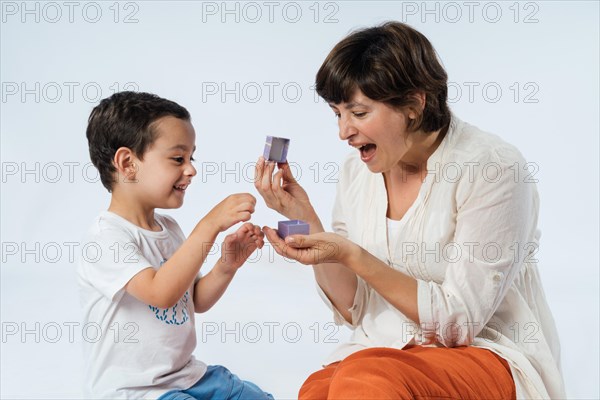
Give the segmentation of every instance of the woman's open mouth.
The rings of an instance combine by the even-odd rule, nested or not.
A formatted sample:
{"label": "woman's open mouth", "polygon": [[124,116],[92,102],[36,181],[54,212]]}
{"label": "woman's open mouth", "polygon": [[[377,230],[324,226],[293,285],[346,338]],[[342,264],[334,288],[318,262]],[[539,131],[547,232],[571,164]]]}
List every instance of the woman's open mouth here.
{"label": "woman's open mouth", "polygon": [[374,156],[376,152],[377,146],[374,144],[368,144],[361,146],[359,149],[361,156],[361,160],[364,162],[369,162]]}

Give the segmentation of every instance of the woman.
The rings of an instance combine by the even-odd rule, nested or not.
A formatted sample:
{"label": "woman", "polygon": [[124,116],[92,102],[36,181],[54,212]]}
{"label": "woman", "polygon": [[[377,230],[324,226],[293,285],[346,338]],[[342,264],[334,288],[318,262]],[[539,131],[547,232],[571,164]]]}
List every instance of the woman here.
{"label": "woman", "polygon": [[333,217],[333,233],[326,233],[304,190],[296,183],[286,163],[274,174],[274,164],[259,159],[256,169],[256,187],[268,206],[288,218],[308,221],[311,235],[279,238],[275,230],[264,228],[267,237],[279,254],[312,265],[321,297],[332,310],[336,323],[349,325],[354,331],[350,342],[339,347],[326,362],[325,368],[310,375],[300,390],[300,399],[349,398],[448,398],[497,399],[565,397],[560,369],[558,335],[543,293],[534,256],[540,234],[537,229],[538,197],[535,184],[527,181],[525,161],[515,147],[456,118],[447,107],[447,75],[429,41],[423,35],[404,24],[394,22],[354,32],[335,46],[317,73],[316,88],[338,117],[340,138],[358,150],[347,158],[341,171]]}

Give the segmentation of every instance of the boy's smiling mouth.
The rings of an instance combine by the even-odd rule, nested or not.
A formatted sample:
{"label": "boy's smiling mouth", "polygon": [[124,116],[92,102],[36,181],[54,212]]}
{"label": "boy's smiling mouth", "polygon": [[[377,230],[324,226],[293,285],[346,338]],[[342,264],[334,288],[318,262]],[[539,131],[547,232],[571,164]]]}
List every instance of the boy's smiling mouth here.
{"label": "boy's smiling mouth", "polygon": [[187,183],[185,184],[177,185],[173,186],[174,189],[178,191],[185,192],[186,189],[189,185],[189,183]]}

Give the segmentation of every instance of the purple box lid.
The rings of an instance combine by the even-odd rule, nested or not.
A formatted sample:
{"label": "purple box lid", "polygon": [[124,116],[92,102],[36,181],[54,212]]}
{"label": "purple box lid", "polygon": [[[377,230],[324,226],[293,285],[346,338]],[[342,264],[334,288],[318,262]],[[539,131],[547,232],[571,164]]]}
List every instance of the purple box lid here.
{"label": "purple box lid", "polygon": [[279,162],[282,163],[287,161],[287,156],[290,140],[286,138],[270,136],[267,136],[263,153],[263,156],[266,160]]}

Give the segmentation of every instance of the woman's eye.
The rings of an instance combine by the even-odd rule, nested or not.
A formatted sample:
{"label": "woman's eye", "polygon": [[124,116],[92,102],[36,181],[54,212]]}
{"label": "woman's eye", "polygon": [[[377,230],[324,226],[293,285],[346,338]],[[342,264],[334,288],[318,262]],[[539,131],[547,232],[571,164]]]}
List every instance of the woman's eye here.
{"label": "woman's eye", "polygon": [[335,117],[335,118],[339,119],[340,118],[340,114],[338,113],[334,113]]}
{"label": "woman's eye", "polygon": [[366,114],[366,112],[355,112],[352,114],[356,117],[360,118],[365,116]]}
{"label": "woman's eye", "polygon": [[190,161],[193,162],[197,161],[192,157],[190,157]]}

